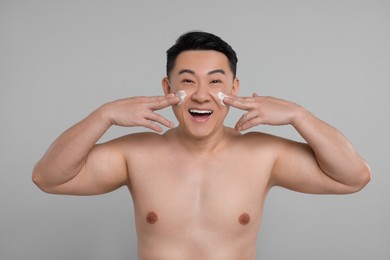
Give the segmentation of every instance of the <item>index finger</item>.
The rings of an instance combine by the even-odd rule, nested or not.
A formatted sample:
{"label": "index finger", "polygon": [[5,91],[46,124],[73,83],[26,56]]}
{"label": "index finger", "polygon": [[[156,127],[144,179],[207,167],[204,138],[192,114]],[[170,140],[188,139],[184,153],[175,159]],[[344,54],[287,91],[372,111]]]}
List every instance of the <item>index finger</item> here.
{"label": "index finger", "polygon": [[177,104],[180,102],[180,98],[175,95],[171,93],[170,94],[163,96],[158,96],[153,100],[152,109],[157,110],[159,110],[167,107],[173,105]]}
{"label": "index finger", "polygon": [[226,96],[223,100],[223,102],[227,105],[229,105],[238,108],[238,109],[247,110],[253,107],[253,102],[255,101],[253,97],[246,97],[230,96]]}

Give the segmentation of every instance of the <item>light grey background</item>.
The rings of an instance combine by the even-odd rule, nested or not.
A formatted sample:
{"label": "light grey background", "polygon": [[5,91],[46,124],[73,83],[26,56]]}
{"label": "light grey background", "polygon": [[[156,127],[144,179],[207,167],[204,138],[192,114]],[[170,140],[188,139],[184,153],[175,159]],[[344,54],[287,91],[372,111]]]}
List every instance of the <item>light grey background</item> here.
{"label": "light grey background", "polygon": [[[384,260],[390,258],[389,161],[390,106],[388,102],[390,77],[390,1],[227,1],[4,1],[0,2],[0,143],[0,260],[136,259],[136,239],[131,198],[125,188],[106,195],[91,197],[80,197],[48,195],[38,190],[31,182],[32,167],[49,145],[59,134],[105,102],[130,96],[163,94],[159,83],[165,72],[165,52],[184,31],[200,29],[218,34],[233,46],[239,57],[238,75],[241,80],[241,95],[251,95],[255,90],[258,94],[275,96],[297,102],[342,131],[354,144],[363,157],[370,161],[374,179],[361,193],[343,196],[317,196],[301,194],[281,189],[272,190],[267,201],[257,245],[258,253],[257,259],[274,260],[285,259]],[[291,127],[261,127],[254,129],[301,140]],[[112,128],[101,140],[106,140],[141,129]],[[233,126],[242,113],[233,108],[225,123]],[[170,108],[160,112],[174,121]]]}

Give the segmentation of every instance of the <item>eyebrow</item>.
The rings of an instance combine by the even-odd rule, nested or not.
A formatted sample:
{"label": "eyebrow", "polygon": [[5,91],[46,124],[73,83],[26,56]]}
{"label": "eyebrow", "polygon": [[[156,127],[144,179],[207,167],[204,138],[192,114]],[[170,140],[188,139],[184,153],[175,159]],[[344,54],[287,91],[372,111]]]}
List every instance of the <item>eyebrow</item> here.
{"label": "eyebrow", "polygon": [[218,69],[211,71],[207,74],[209,75],[217,73],[222,73],[220,74],[226,75],[225,71],[222,69]]}
{"label": "eyebrow", "polygon": [[183,69],[179,71],[178,74],[180,75],[186,73],[188,73],[193,75],[196,73],[194,71],[187,69]]}
{"label": "eyebrow", "polygon": [[[222,69],[215,69],[217,70],[213,70],[209,72],[208,71],[208,75],[217,74],[215,73],[220,73],[224,75],[226,75],[226,72]],[[183,69],[179,71],[178,74],[180,75],[184,73],[188,73],[194,75],[195,75],[195,72],[189,69]]]}

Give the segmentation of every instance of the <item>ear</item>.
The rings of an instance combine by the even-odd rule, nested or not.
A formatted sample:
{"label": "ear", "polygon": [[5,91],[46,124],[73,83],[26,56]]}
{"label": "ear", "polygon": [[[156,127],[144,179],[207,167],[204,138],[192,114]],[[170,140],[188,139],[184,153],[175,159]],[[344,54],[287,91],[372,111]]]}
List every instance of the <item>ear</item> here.
{"label": "ear", "polygon": [[170,86],[168,77],[164,77],[162,80],[162,86],[164,94],[166,95],[170,93],[171,93],[171,88]]}
{"label": "ear", "polygon": [[230,94],[230,95],[237,96],[240,86],[240,82],[238,78],[235,78],[233,82],[232,90]]}

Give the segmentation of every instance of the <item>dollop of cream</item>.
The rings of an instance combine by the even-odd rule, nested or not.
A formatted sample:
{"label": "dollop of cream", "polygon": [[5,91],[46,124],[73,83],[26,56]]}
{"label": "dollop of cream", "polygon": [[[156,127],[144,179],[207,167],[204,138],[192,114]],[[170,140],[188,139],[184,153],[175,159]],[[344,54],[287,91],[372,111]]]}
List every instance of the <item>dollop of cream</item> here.
{"label": "dollop of cream", "polygon": [[184,100],[186,96],[186,94],[184,90],[181,90],[177,92],[176,95],[180,98],[180,102],[177,104],[180,105],[183,101],[184,103]]}
{"label": "dollop of cream", "polygon": [[224,98],[227,97],[227,94],[226,94],[222,92],[218,92],[218,98],[220,99],[220,103],[224,106],[226,106],[223,101]]}

